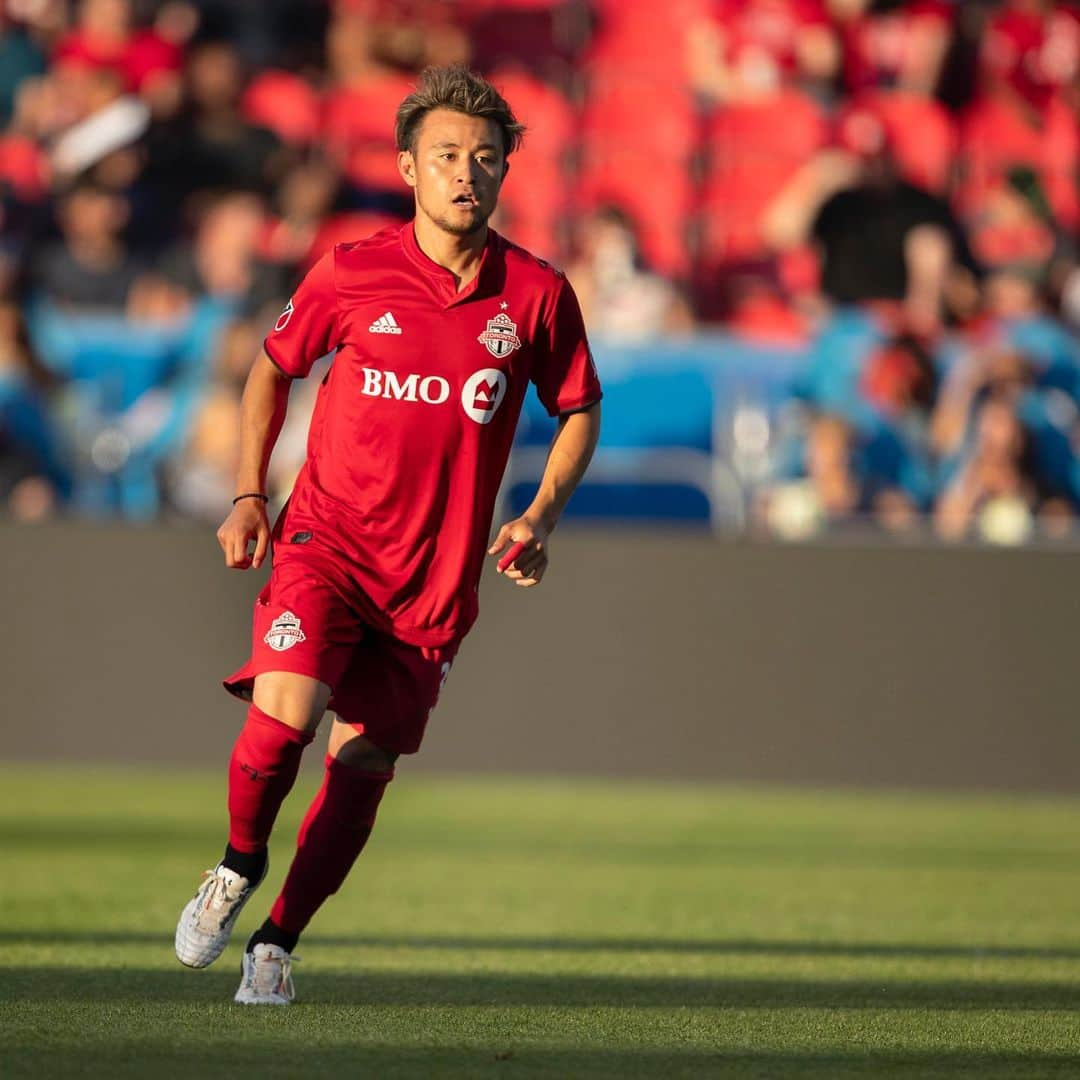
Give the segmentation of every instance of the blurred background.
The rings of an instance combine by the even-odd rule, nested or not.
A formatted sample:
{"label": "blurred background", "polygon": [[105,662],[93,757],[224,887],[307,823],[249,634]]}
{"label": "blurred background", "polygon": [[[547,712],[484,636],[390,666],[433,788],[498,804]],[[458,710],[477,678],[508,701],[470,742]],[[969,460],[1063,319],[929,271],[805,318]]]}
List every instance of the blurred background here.
{"label": "blurred background", "polygon": [[[510,238],[566,269],[581,298],[609,400],[602,451],[570,514],[591,521],[673,522],[787,541],[827,536],[1075,546],[1080,495],[1080,275],[1076,266],[1079,9],[1040,0],[947,3],[942,0],[669,0],[662,13],[644,0],[165,0],[3,0],[0,18],[0,510],[9,519],[190,519],[217,524],[232,492],[240,389],[248,366],[299,277],[329,246],[410,216],[391,141],[394,111],[422,66],[464,60],[492,78],[531,131],[514,160],[495,225]],[[551,429],[534,400],[527,409],[505,494],[512,506],[527,502]],[[315,380],[297,386],[270,482],[278,503],[302,461]]]}
{"label": "blurred background", "polygon": [[[213,535],[233,492],[240,391],[249,365],[300,276],[329,246],[410,216],[392,141],[394,111],[424,65],[463,60],[491,76],[531,130],[505,184],[496,227],[567,270],[583,305],[606,392],[602,446],[558,536],[557,570],[529,601],[486,575],[481,623],[466,644],[421,757],[421,767],[747,778],[761,781],[1073,789],[1080,780],[1073,711],[1080,495],[1080,274],[1076,265],[1078,9],[1034,0],[990,3],[672,0],[664,7],[628,0],[343,0],[331,4],[294,0],[4,0],[0,39],[0,594],[11,631],[2,654],[6,715],[49,721],[9,725],[13,756],[222,761],[240,717],[215,680],[243,659],[257,574],[224,574]],[[505,514],[531,499],[552,426],[530,395],[503,493]],[[297,383],[269,482],[280,506],[302,461],[316,377]]]}
{"label": "blurred background", "polygon": [[[1080,747],[1076,713],[1077,627],[1080,623],[1080,274],[1077,267],[1078,7],[1023,0],[0,0],[0,852],[0,1000],[4,1076],[231,1077],[254,1062],[265,1076],[590,1077],[1080,1076],[1075,1019],[1080,1002]],[[171,955],[176,911],[223,836],[226,759],[244,712],[217,682],[247,656],[251,603],[267,572],[227,573],[213,534],[232,498],[240,391],[250,363],[300,277],[327,248],[410,216],[392,141],[394,111],[422,66],[463,60],[490,76],[531,130],[505,185],[495,227],[567,271],[581,299],[606,394],[602,446],[555,539],[543,589],[517,590],[489,570],[481,584],[482,617],[462,646],[417,761],[402,762],[369,853],[303,945],[302,1009],[285,1024],[238,1023],[219,1009],[235,987],[233,960],[193,979]],[[503,493],[505,514],[530,498],[552,428],[530,395]],[[269,481],[279,507],[301,463],[318,373],[296,385]],[[314,747],[273,842],[279,876],[323,756]]]}

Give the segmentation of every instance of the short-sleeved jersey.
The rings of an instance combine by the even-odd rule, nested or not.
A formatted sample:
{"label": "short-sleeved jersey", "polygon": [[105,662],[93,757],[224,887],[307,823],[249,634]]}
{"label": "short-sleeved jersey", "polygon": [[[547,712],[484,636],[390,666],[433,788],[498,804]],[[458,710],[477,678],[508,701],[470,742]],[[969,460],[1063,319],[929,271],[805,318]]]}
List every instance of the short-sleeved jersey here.
{"label": "short-sleeved jersey", "polygon": [[476,618],[478,587],[497,494],[528,385],[534,383],[541,401],[552,416],[584,409],[602,397],[578,302],[568,282],[558,271],[491,231],[476,278],[459,293],[453,275],[422,253],[411,222],[354,243],[339,244],[310,270],[265,341],[265,351],[279,369],[290,377],[305,377],[316,359],[336,349],[336,355],[319,392],[310,427],[307,458],[274,532],[277,543],[304,542],[333,553],[359,595],[360,614],[379,628],[414,646],[439,646],[461,639]]}

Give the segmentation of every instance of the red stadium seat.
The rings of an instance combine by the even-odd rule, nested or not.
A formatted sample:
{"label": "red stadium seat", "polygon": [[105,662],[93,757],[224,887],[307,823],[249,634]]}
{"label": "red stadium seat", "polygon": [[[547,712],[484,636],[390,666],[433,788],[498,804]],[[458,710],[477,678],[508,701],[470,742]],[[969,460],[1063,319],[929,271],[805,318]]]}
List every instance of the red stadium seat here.
{"label": "red stadium seat", "polygon": [[558,262],[565,255],[562,228],[569,206],[570,183],[566,170],[567,159],[576,131],[574,113],[566,97],[553,87],[520,69],[495,71],[490,77],[511,104],[517,116],[528,128],[522,147],[511,159],[511,168],[500,197],[501,227],[509,238],[537,254]]}
{"label": "red stadium seat", "polygon": [[791,87],[764,101],[735,104],[717,109],[708,124],[707,143],[710,164],[703,195],[705,217],[703,239],[705,261],[711,264],[757,257],[768,252],[762,233],[764,213],[783,188],[828,140],[824,115],[813,100]]}
{"label": "red stadium seat", "polygon": [[[622,145],[648,146],[657,152],[686,162],[699,144],[700,128],[695,105],[686,86],[669,78],[657,78],[654,73],[634,68],[612,68],[606,64],[590,68],[588,83],[588,98],[581,117],[581,138],[586,142],[604,141]],[[642,110],[646,105],[652,121],[642,123]]]}
{"label": "red stadium seat", "polygon": [[414,81],[408,77],[388,72],[354,87],[333,89],[326,96],[323,107],[322,127],[324,142],[350,181],[363,188],[381,190],[399,190],[401,182],[397,169],[394,130],[396,111],[402,99],[414,89]]}
{"label": "red stadium seat", "polygon": [[17,197],[24,202],[36,202],[44,199],[48,193],[50,178],[48,158],[37,142],[26,136],[9,133],[0,135],[0,184],[8,185]]}
{"label": "red stadium seat", "polygon": [[611,205],[617,206],[634,219],[642,252],[651,268],[670,276],[683,277],[688,272],[690,261],[686,241],[688,218],[694,204],[693,184],[685,167],[680,161],[664,160],[647,148],[606,144],[601,147],[586,147],[578,184],[578,195],[584,208],[591,209]]}
{"label": "red stadium seat", "polygon": [[318,93],[303,79],[289,72],[270,70],[259,75],[248,85],[240,107],[247,122],[270,129],[286,144],[309,145],[318,135],[321,122],[321,107]]}
{"label": "red stadium seat", "polygon": [[961,177],[956,199],[962,213],[969,214],[1017,167],[1029,167],[1037,175],[1057,221],[1066,228],[1074,229],[1080,226],[1080,204],[1076,184],[1076,164],[1080,148],[1075,117],[1061,101],[1052,98],[1046,105],[1041,123],[1028,122],[1018,108],[1004,100],[988,97],[977,102],[962,119],[960,129],[960,153]]}
{"label": "red stadium seat", "polygon": [[838,122],[838,131],[841,144],[859,152],[847,136],[850,122],[863,113],[869,113],[881,124],[900,173],[911,182],[927,190],[942,194],[950,183],[956,148],[956,135],[953,122],[947,110],[935,100],[916,94],[899,91],[883,91],[863,95],[844,110]]}
{"label": "red stadium seat", "polygon": [[667,0],[661,12],[652,4],[628,3],[623,0],[597,0],[594,4],[598,18],[598,24],[584,55],[586,68],[591,69],[599,65],[634,68],[650,71],[674,85],[684,85],[686,80],[686,34],[696,21],[708,14],[710,0]]}
{"label": "red stadium seat", "polygon": [[563,93],[550,84],[538,78],[521,67],[494,69],[488,77],[510,103],[516,115],[528,128],[522,153],[529,151],[537,158],[553,159],[565,153],[575,137],[575,118],[573,109]]}
{"label": "red stadium seat", "polygon": [[493,63],[519,62],[538,72],[567,69],[581,44],[574,20],[564,18],[564,9],[568,7],[566,0],[461,0],[457,5],[459,22],[466,28],[474,59],[480,67],[490,67]]}

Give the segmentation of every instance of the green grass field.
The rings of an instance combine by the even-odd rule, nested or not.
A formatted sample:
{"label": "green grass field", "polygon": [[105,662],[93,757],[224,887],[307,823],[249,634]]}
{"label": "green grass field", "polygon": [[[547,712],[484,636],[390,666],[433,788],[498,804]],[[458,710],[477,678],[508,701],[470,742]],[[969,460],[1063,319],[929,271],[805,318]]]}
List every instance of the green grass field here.
{"label": "green grass field", "polygon": [[0,771],[0,1077],[190,1077],[243,1076],[484,1077],[1044,1077],[1080,1075],[1080,800],[883,795],[606,782],[420,778],[403,769],[384,803],[380,826],[345,890],[330,901],[298,950],[297,1004],[290,1009],[245,1009],[232,1005],[242,941],[273,900],[312,781],[305,776],[279,827],[270,878],[242,918],[236,940],[217,965],[200,973],[180,968],[171,951],[176,915],[222,846],[223,781],[213,774],[5,766]]}

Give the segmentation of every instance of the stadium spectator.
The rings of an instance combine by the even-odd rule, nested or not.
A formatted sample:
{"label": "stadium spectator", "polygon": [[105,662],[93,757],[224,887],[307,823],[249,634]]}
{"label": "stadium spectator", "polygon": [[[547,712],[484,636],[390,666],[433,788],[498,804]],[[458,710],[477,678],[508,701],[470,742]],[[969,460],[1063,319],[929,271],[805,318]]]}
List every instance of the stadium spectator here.
{"label": "stadium spectator", "polygon": [[161,35],[153,28],[137,29],[130,0],[78,0],[75,25],[57,41],[51,60],[55,67],[68,66],[109,70],[121,78],[126,89],[133,92],[152,91],[153,83],[177,83],[182,62],[182,50],[178,43]]}
{"label": "stadium spectator", "polygon": [[839,29],[843,47],[843,78],[848,93],[856,95],[870,89],[895,89],[931,96],[937,88],[949,46],[953,4],[940,0],[827,0],[827,8]]}
{"label": "stadium spectator", "polygon": [[239,452],[239,418],[241,392],[252,352],[259,348],[259,333],[253,320],[238,319],[229,324],[220,335],[211,381],[200,394],[183,450],[171,463],[169,492],[172,505],[188,516],[214,522],[219,515],[220,506],[229,502]]}
{"label": "stadium spectator", "polygon": [[0,302],[0,510],[17,520],[29,521],[40,520],[54,511],[70,493],[70,478],[47,406],[47,396],[56,384],[34,353],[21,312],[13,302]]}
{"label": "stadium spectator", "polygon": [[950,540],[962,539],[976,525],[983,538],[995,543],[1019,543],[1029,538],[1033,531],[1036,514],[1042,513],[1053,526],[1070,517],[1072,512],[1066,500],[1047,494],[1039,472],[1034,436],[1017,412],[1016,406],[1005,397],[991,396],[977,410],[971,444],[955,465],[954,476],[944,491],[935,512],[935,524],[940,536]]}
{"label": "stadium spectator", "polygon": [[286,277],[281,268],[258,258],[259,242],[265,231],[266,216],[263,202],[256,194],[240,191],[217,194],[195,209],[197,220],[193,241],[178,243],[161,261],[161,271],[193,298],[207,297],[233,310],[255,311],[287,294]]}
{"label": "stadium spectator", "polygon": [[[813,412],[847,424],[855,481],[866,490],[871,446],[948,485],[972,445],[983,404],[1003,394],[1029,438],[1042,523],[1045,505],[1080,507],[1080,382],[1076,83],[1080,33],[1075,5],[1038,0],[950,3],[926,0],[671,0],[659,34],[656,9],[640,0],[593,0],[587,21],[574,6],[541,0],[507,9],[488,0],[449,5],[419,0],[39,0],[0,7],[0,301],[17,300],[43,363],[62,381],[59,394],[7,376],[6,429],[36,430],[43,415],[72,450],[72,498],[50,480],[54,507],[142,514],[167,504],[198,514],[199,494],[160,495],[161,464],[175,486],[185,465],[205,480],[228,455],[211,436],[234,391],[217,369],[224,341],[267,323],[267,312],[331,245],[375,232],[408,208],[389,150],[394,108],[423,64],[473,56],[516,103],[531,131],[504,190],[497,228],[561,266],[567,253],[594,333],[620,344],[711,324],[761,359],[761,371],[723,381],[768,426],[763,452],[792,483],[809,481],[789,464],[809,445],[809,427],[777,440],[793,391]],[[138,498],[115,494],[127,463],[103,480],[92,451],[99,434],[118,429],[132,461],[152,444],[155,465],[140,472]],[[283,434],[272,481],[285,491],[302,452],[304,409],[295,410],[296,432]],[[896,484],[908,506],[929,506],[929,486]],[[687,351],[707,366],[716,345],[704,338]],[[860,495],[863,516],[883,520],[879,505]],[[641,102],[659,119],[642,127]],[[826,423],[820,442],[842,442]]]}
{"label": "stadium spectator", "polygon": [[961,180],[957,195],[958,204],[967,218],[977,214],[986,198],[1018,169],[1032,170],[1055,220],[1065,229],[1075,230],[1080,222],[1080,202],[1076,182],[1078,143],[1074,86],[1080,53],[1080,24],[1075,8],[1034,0],[1011,0],[993,15],[983,37],[977,95],[961,122]]}
{"label": "stadium spectator", "polygon": [[591,213],[583,222],[580,234],[580,257],[568,268],[567,273],[578,295],[587,327],[595,336],[627,341],[654,338],[669,333],[684,333],[693,328],[694,319],[686,302],[671,283],[645,268],[637,244],[632,220],[618,208],[606,207]]}
{"label": "stadium spectator", "polygon": [[711,103],[728,103],[760,97],[762,93],[783,84],[796,85],[825,101],[832,97],[832,85],[839,68],[841,54],[838,36],[820,0],[716,0],[705,7],[687,35],[689,75],[694,89]]}
{"label": "stadium spectator", "polygon": [[269,262],[292,268],[310,265],[312,249],[321,227],[339,205],[342,195],[341,173],[320,156],[312,156],[292,167],[285,175],[275,194],[276,213],[266,219],[259,242],[259,254]]}
{"label": "stadium spectator", "polygon": [[788,441],[782,449],[778,469],[772,483],[763,490],[757,511],[770,530],[785,538],[799,539],[844,522],[875,523],[893,532],[910,528],[928,502],[930,482],[923,463],[911,455],[888,427],[859,430],[846,419],[835,414],[817,413],[810,417],[804,434]]}
{"label": "stadium spectator", "polygon": [[159,206],[180,207],[190,195],[201,190],[242,189],[269,195],[288,165],[288,156],[278,138],[270,130],[247,123],[239,109],[246,79],[239,55],[233,47],[223,41],[209,41],[193,47],[187,60],[185,105],[178,114],[154,126],[149,142],[149,167]]}
{"label": "stadium spectator", "polygon": [[354,189],[357,205],[366,209],[403,210],[406,202],[396,170],[393,125],[397,104],[410,91],[412,80],[407,73],[384,60],[386,31],[362,16],[342,11],[331,21],[327,39],[327,58],[330,87],[324,99],[322,138],[328,151]]}
{"label": "stadium spectator", "polygon": [[886,301],[898,306],[903,324],[918,334],[936,334],[941,328],[949,276],[957,268],[972,272],[976,269],[963,234],[947,203],[900,178],[882,126],[868,123],[861,146],[861,169],[856,183],[828,198],[818,213],[810,230],[822,253],[822,289],[834,305]]}
{"label": "stadium spectator", "polygon": [[14,112],[17,90],[29,79],[43,75],[46,70],[46,56],[27,28],[12,22],[7,14],[0,10],[0,128],[6,126]]}
{"label": "stadium spectator", "polygon": [[38,297],[70,311],[93,310],[118,313],[124,310],[133,284],[143,267],[124,242],[123,232],[128,220],[129,207],[124,197],[90,179],[82,179],[60,197],[57,216],[62,238],[42,251],[34,260],[31,270],[31,285]]}

